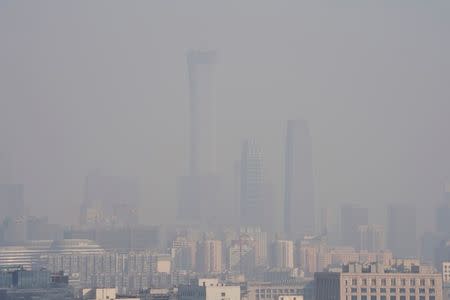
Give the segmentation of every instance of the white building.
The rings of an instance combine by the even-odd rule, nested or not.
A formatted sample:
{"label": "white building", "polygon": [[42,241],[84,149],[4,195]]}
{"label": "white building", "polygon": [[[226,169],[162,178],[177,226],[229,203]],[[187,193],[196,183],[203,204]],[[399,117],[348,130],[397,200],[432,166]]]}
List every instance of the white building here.
{"label": "white building", "polygon": [[199,279],[198,285],[183,285],[179,287],[178,292],[178,299],[182,300],[240,300],[240,286],[229,286],[219,283],[217,279]]}
{"label": "white building", "polygon": [[83,289],[81,292],[82,296],[81,294],[83,300],[113,300],[117,299],[126,300],[138,300],[141,298],[122,298],[124,297],[117,298],[117,290],[114,288],[98,288],[96,289]]}

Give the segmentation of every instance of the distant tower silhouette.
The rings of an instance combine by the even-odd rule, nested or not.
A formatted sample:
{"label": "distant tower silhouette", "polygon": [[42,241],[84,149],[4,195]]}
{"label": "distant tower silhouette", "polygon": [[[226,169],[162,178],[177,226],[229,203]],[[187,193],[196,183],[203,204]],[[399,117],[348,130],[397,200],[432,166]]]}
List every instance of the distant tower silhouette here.
{"label": "distant tower silhouette", "polygon": [[302,120],[289,120],[287,123],[287,130],[285,156],[285,188],[284,211],[284,229],[286,234],[291,238],[301,238],[305,235],[314,234],[315,216],[315,206],[313,176],[311,136],[306,121]]}
{"label": "distant tower silhouette", "polygon": [[213,80],[212,75],[216,59],[216,53],[213,51],[190,51],[187,55],[188,72],[189,76],[190,100],[190,175],[204,175],[216,173],[216,107],[213,92]]}
{"label": "distant tower silhouette", "polygon": [[190,146],[189,171],[188,175],[179,178],[178,187],[179,198],[178,209],[178,217],[184,221],[205,223],[212,222],[216,219],[214,213],[214,207],[218,200],[220,182],[216,172],[216,113],[215,102],[213,92],[213,70],[217,60],[216,52],[212,51],[189,51],[187,57],[190,97]]}

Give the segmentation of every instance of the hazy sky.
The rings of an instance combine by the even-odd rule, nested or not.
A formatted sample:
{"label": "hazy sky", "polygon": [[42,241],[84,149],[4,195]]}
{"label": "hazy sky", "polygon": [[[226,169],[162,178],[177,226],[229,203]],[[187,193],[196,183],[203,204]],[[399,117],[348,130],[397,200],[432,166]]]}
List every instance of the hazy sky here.
{"label": "hazy sky", "polygon": [[376,209],[373,216],[379,216],[388,202],[410,201],[427,214],[427,218],[419,220],[423,228],[431,228],[430,209],[423,209],[441,199],[443,184],[450,174],[450,1],[237,1],[0,1],[0,152],[9,153],[13,161],[14,180],[26,184],[25,196],[32,214],[49,215],[52,221],[75,223],[83,195],[84,176],[94,169],[100,169],[109,174],[138,176],[142,185],[145,223],[157,223],[174,214],[176,205],[176,177],[187,173],[189,127],[186,52],[190,49],[216,49],[219,56],[216,75],[217,112],[218,168],[229,181],[244,138],[255,138],[263,148],[268,178],[275,184],[277,200],[281,206],[284,162],[285,122],[291,118],[303,118],[309,121],[313,142],[313,159],[318,205],[359,202]]}

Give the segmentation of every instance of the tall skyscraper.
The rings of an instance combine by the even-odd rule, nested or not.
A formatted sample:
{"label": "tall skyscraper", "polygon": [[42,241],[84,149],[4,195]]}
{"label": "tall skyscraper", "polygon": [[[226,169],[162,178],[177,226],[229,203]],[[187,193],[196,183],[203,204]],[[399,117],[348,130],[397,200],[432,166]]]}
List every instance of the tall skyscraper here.
{"label": "tall skyscraper", "polygon": [[215,51],[191,51],[187,54],[190,94],[190,113],[191,117],[190,136],[190,175],[202,175],[215,174],[216,168],[216,107],[213,92],[213,76],[214,66],[217,59]]}
{"label": "tall skyscraper", "polygon": [[399,204],[393,204],[388,206],[388,214],[387,218],[388,224],[388,236],[387,240],[388,244],[388,249],[392,251],[395,257],[399,257],[403,258],[408,257],[415,257],[417,254],[416,250],[417,248],[416,221],[416,211],[413,205],[405,203],[401,203]]}
{"label": "tall skyscraper", "polygon": [[216,173],[216,108],[214,96],[213,77],[213,73],[217,58],[215,51],[190,51],[187,55],[190,97],[190,142],[189,171],[188,175],[180,178],[178,184],[179,201],[178,208],[178,217],[184,221],[205,223],[214,222],[214,215],[211,208],[218,202],[219,197],[220,181]]}
{"label": "tall skyscraper", "polygon": [[284,212],[284,230],[292,239],[301,238],[305,235],[314,234],[315,216],[314,185],[313,181],[312,150],[311,139],[308,127],[306,121],[302,120],[289,120],[287,124],[287,130],[285,156],[285,189]]}
{"label": "tall skyscraper", "polygon": [[259,146],[254,141],[248,140],[243,143],[241,155],[241,177],[240,214],[241,225],[261,226],[264,222],[265,211],[264,210],[265,206],[264,189],[263,166],[262,152]]}
{"label": "tall skyscraper", "polygon": [[355,248],[359,248],[359,238],[358,227],[361,225],[368,225],[368,209],[355,204],[345,204],[341,206],[341,217],[340,221],[341,225],[341,241],[342,245],[347,246],[351,246]]}

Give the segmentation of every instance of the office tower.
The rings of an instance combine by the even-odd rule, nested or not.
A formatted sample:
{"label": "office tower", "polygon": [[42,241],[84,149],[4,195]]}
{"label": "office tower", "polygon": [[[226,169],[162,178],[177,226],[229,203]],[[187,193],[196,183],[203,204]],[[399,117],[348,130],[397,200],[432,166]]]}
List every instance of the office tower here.
{"label": "office tower", "polygon": [[135,179],[124,177],[110,176],[95,174],[87,176],[85,186],[85,198],[81,206],[80,221],[81,225],[96,226],[125,226],[136,225],[138,221],[139,193],[139,188]]}
{"label": "office tower", "polygon": [[287,130],[285,156],[285,189],[284,212],[284,230],[293,239],[301,238],[305,235],[314,234],[315,216],[314,187],[313,181],[312,150],[311,139],[308,127],[306,122],[302,120],[289,120],[287,124]]}
{"label": "office tower", "polygon": [[393,253],[395,257],[414,257],[417,255],[416,248],[417,250],[416,221],[416,212],[414,206],[406,203],[394,204],[388,206],[387,219],[388,225],[387,229],[388,231],[387,246]]}
{"label": "office tower", "polygon": [[272,257],[271,262],[271,266],[274,268],[279,268],[284,269],[288,268],[290,269],[294,268],[294,246],[292,240],[277,240],[272,243],[271,256]]}
{"label": "office tower", "polygon": [[190,113],[191,117],[190,136],[190,175],[200,175],[215,174],[216,162],[216,107],[213,92],[213,71],[217,59],[215,51],[190,51],[187,55],[190,95]]}
{"label": "office tower", "polygon": [[220,217],[211,207],[217,205],[219,198],[220,181],[216,173],[216,117],[213,81],[213,72],[216,61],[216,53],[213,51],[190,51],[187,55],[190,97],[190,143],[189,166],[189,174],[179,178],[178,187],[178,217],[184,221],[207,223],[215,221],[215,217]]}
{"label": "office tower", "polygon": [[26,221],[24,200],[23,193],[24,189],[22,184],[0,184],[0,231],[2,231],[2,238],[0,235],[0,243],[11,245],[23,243],[26,239]]}
{"label": "office tower", "polygon": [[206,273],[221,273],[223,269],[222,268],[222,242],[219,240],[204,240],[199,243],[197,250],[197,265],[199,268],[199,272]]}
{"label": "office tower", "polygon": [[380,251],[385,249],[384,243],[385,239],[384,230],[383,226],[371,224],[372,225],[359,225],[358,230],[360,241],[358,250],[363,250],[371,252],[375,252]]}
{"label": "office tower", "polygon": [[14,219],[26,216],[25,215],[24,194],[24,188],[22,184],[0,184],[0,222],[3,222],[7,218]]}
{"label": "office tower", "polygon": [[355,204],[345,204],[341,206],[341,239],[342,245],[347,246],[351,246],[355,248],[359,248],[359,242],[358,227],[361,225],[368,225],[368,209]]}
{"label": "office tower", "polygon": [[264,208],[265,204],[264,193],[263,164],[262,155],[262,151],[254,141],[247,140],[243,143],[241,155],[241,178],[240,215],[241,225],[260,226],[265,222],[264,217]]}
{"label": "office tower", "polygon": [[177,237],[172,244],[171,252],[174,268],[174,270],[195,270],[196,250],[196,244],[193,242],[183,237]]}

